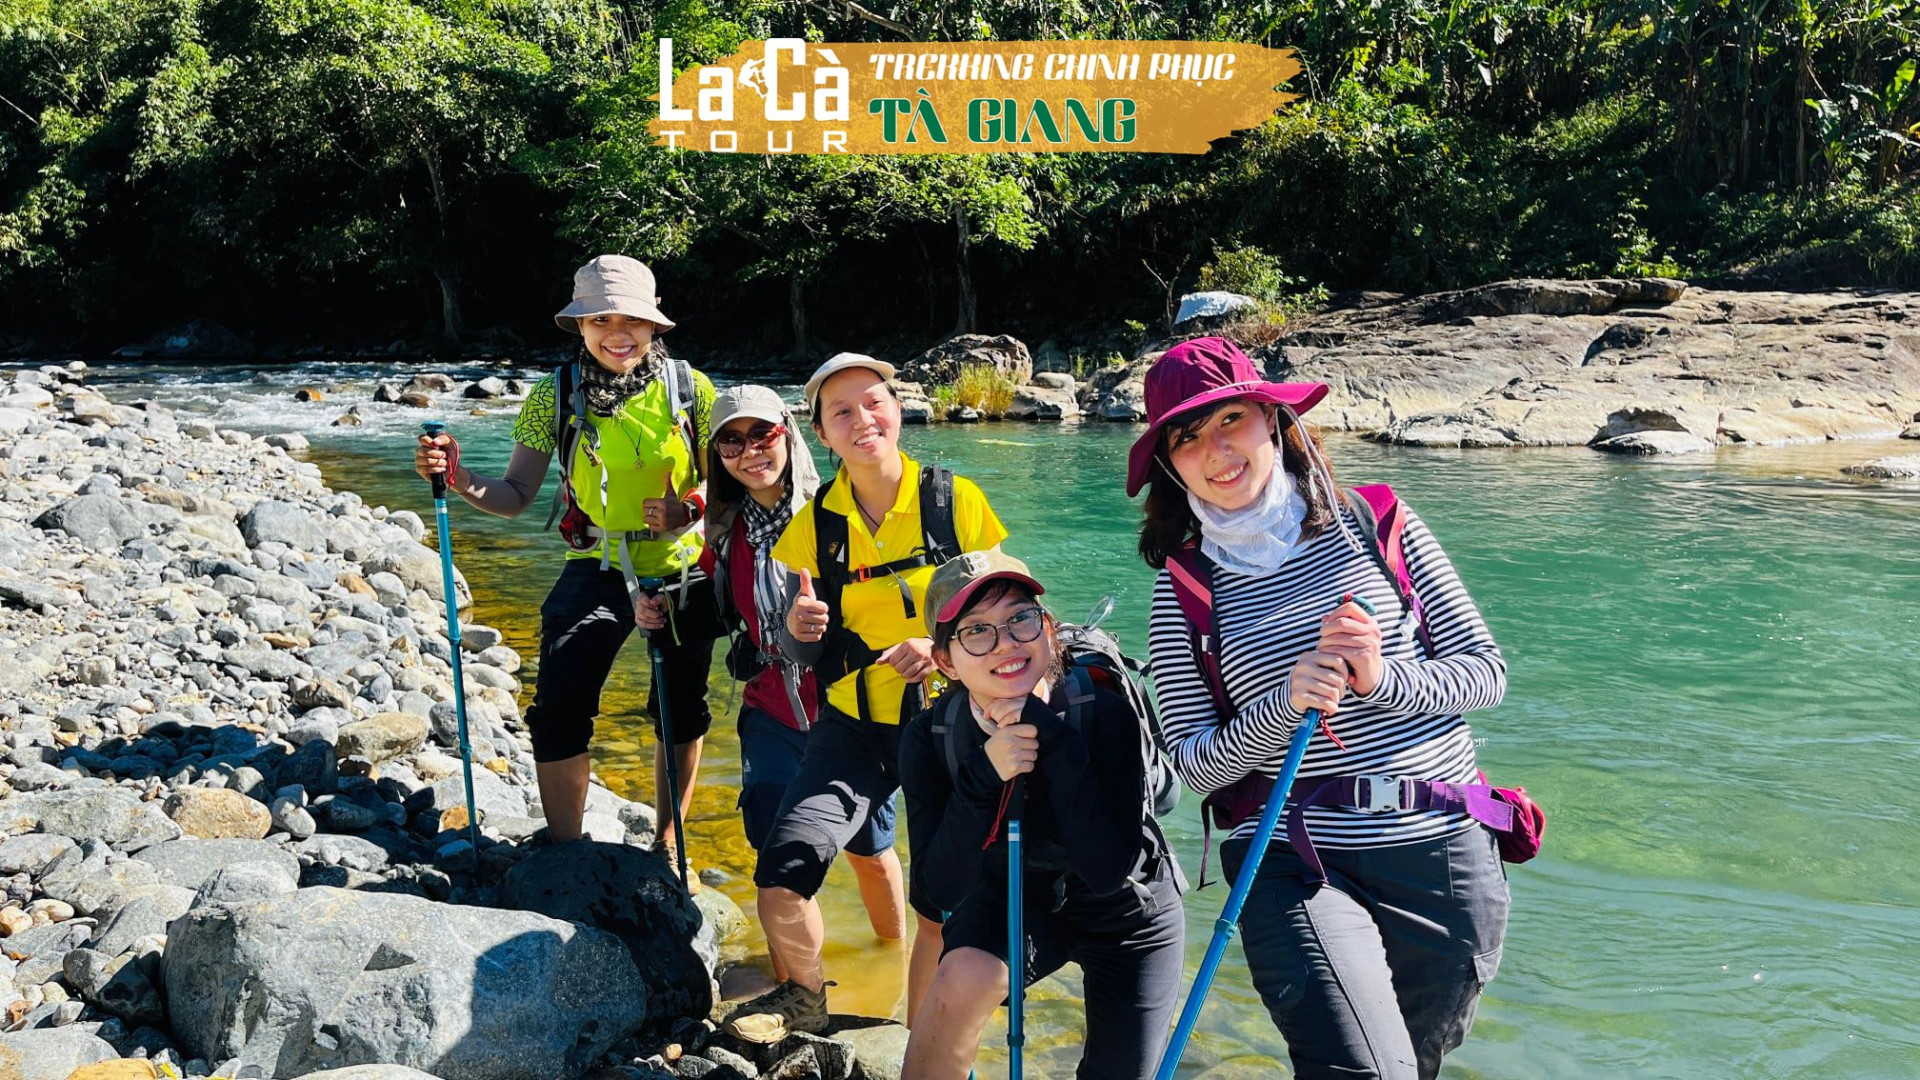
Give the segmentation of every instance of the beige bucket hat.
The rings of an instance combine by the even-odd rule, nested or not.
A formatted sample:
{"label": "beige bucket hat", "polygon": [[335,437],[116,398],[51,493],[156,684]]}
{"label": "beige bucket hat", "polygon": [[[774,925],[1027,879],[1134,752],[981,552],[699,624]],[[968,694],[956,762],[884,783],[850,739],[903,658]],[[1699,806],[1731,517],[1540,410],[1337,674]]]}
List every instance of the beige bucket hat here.
{"label": "beige bucket hat", "polygon": [[579,333],[577,319],[602,314],[618,314],[645,319],[655,324],[659,333],[672,329],[676,324],[659,310],[654,275],[646,265],[635,259],[619,255],[603,255],[594,258],[576,271],[573,283],[572,302],[554,316],[556,324],[565,331]]}

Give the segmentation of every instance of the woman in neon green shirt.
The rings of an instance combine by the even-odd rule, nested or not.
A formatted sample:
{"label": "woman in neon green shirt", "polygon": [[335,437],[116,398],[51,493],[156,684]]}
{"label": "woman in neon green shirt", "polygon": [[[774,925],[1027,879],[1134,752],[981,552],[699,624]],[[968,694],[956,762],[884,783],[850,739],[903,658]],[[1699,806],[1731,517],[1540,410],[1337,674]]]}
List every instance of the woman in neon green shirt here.
{"label": "woman in neon green shirt", "polygon": [[[557,842],[579,838],[590,772],[588,748],[605,678],[634,625],[660,635],[663,661],[648,704],[658,732],[659,694],[668,697],[682,819],[689,809],[705,734],[712,721],[705,694],[713,642],[720,631],[710,582],[697,566],[703,543],[704,482],[698,465],[705,457],[714,392],[707,378],[667,354],[655,336],[675,326],[659,309],[652,273],[642,263],[622,256],[599,256],[575,273],[573,302],[554,317],[560,327],[583,336],[584,355],[535,384],[512,430],[515,447],[504,477],[477,475],[458,464],[458,445],[447,435],[420,440],[415,467],[424,477],[446,472],[450,488],[481,511],[514,518],[533,503],[553,458],[560,457],[563,475],[553,514],[570,549],[563,569],[543,607],[536,699],[526,713],[549,837]],[[667,791],[667,747],[656,746],[656,793]],[[678,842],[660,794],[660,834],[663,845]],[[642,585],[648,578],[665,581],[657,594]]]}

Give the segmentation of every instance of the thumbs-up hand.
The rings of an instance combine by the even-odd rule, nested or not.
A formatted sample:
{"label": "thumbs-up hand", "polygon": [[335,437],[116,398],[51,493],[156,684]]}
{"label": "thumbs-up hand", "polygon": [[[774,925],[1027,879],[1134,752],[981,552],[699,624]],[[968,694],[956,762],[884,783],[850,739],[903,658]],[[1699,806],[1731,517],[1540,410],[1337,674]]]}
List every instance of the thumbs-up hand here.
{"label": "thumbs-up hand", "polygon": [[692,513],[686,502],[676,490],[672,476],[669,472],[665,494],[662,498],[644,500],[643,505],[644,519],[648,528],[657,532],[668,532],[678,530],[692,521]]}
{"label": "thumbs-up hand", "polygon": [[824,637],[828,625],[829,613],[828,605],[815,596],[811,574],[806,568],[801,568],[798,591],[788,612],[786,622],[788,631],[796,640],[806,643],[817,642]]}

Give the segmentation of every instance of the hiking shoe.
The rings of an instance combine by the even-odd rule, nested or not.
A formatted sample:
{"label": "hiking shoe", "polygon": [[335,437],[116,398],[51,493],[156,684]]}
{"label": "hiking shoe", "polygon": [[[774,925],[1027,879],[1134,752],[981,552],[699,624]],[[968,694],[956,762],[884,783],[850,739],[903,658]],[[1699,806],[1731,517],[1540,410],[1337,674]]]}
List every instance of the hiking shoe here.
{"label": "hiking shoe", "polygon": [[817,1033],[826,1027],[829,1019],[825,991],[812,991],[789,980],[768,992],[738,1007],[725,1022],[724,1029],[730,1034],[746,1042],[763,1045],[777,1044],[795,1032]]}

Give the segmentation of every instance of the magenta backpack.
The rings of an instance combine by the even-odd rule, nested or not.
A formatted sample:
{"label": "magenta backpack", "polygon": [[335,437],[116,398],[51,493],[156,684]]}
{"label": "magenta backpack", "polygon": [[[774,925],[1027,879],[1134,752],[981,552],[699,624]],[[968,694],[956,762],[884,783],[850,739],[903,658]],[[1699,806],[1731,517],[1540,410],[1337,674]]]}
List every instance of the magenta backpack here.
{"label": "magenta backpack", "polygon": [[[1415,591],[1402,547],[1406,514],[1390,485],[1362,485],[1341,492],[1342,500],[1356,518],[1367,541],[1366,547],[1385,576],[1395,583],[1405,610],[1416,620],[1416,634],[1428,658],[1437,655],[1421,602]],[[1220,667],[1217,627],[1213,612],[1212,563],[1193,541],[1172,552],[1166,563],[1174,593],[1189,627],[1194,652],[1219,717],[1235,715]],[[1209,850],[1212,827],[1230,830],[1260,814],[1272,791],[1274,779],[1254,773],[1208,794],[1202,804],[1203,831]],[[1498,801],[1513,807],[1512,813],[1491,824],[1498,836],[1503,860],[1523,863],[1538,853],[1545,837],[1546,815],[1521,789],[1495,789]],[[1201,883],[1204,887],[1206,855],[1203,851]],[[1328,725],[1326,734],[1344,749]]]}

